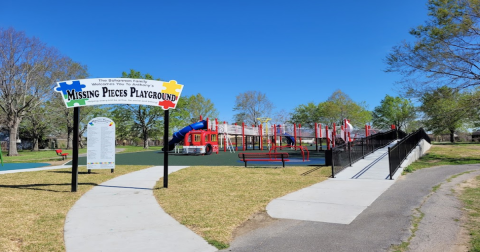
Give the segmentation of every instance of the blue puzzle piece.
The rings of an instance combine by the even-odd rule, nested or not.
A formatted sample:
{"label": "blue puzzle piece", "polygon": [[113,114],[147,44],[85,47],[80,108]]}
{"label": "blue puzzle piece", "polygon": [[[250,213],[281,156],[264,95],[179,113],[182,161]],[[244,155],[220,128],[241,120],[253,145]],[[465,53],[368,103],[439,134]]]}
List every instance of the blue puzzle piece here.
{"label": "blue puzzle piece", "polygon": [[56,87],[55,90],[59,92],[62,92],[63,95],[67,95],[67,91],[70,90],[75,90],[75,92],[79,92],[83,90],[86,86],[87,85],[80,84],[80,81],[73,81],[72,84],[68,84],[65,82],[63,82],[59,83],[59,87]]}

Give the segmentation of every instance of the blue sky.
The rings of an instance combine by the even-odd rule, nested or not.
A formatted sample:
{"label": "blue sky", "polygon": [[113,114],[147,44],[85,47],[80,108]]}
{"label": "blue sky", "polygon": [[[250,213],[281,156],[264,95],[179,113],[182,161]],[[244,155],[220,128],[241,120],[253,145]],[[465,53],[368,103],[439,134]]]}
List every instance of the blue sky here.
{"label": "blue sky", "polygon": [[407,31],[427,20],[426,1],[416,0],[391,1],[379,0],[355,1],[351,0],[339,1],[260,1],[234,1],[224,0],[184,1],[178,0],[138,1],[61,1],[3,0],[0,10],[0,27],[12,27],[55,47],[74,60],[87,65],[92,78],[107,77],[120,77],[122,71],[137,70],[165,80],[174,79],[185,86],[182,95],[190,95],[199,93],[213,101],[220,114],[219,120],[232,121],[235,97],[240,93],[252,90],[265,93],[278,110],[292,111],[296,106],[310,102],[323,102],[335,91],[340,89],[357,102],[366,101],[371,111],[387,95],[398,95],[394,83],[400,79],[400,75],[382,72],[385,68],[384,58],[393,46],[410,37]]}

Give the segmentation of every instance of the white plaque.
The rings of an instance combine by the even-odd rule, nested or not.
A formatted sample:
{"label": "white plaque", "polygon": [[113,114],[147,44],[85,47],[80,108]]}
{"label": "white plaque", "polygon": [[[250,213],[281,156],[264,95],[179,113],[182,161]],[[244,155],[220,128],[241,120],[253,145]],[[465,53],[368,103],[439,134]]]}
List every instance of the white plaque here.
{"label": "white plaque", "polygon": [[98,117],[93,119],[88,123],[87,130],[87,169],[115,169],[115,126],[114,122],[110,119],[105,117]]}

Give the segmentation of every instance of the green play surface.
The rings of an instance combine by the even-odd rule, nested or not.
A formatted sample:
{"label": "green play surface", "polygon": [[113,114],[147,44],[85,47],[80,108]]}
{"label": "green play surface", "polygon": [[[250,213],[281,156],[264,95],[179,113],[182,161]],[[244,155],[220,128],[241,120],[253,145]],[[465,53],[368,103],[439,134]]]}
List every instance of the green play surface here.
{"label": "green play surface", "polygon": [[[173,152],[169,152],[169,165],[174,166],[244,166],[243,162],[239,160],[238,153],[269,152],[267,151],[254,150],[242,151],[238,151],[234,153],[228,152],[223,152],[223,150],[216,154],[214,153],[210,155],[190,155],[176,154]],[[143,152],[128,153],[120,154],[116,154],[115,161],[116,165],[144,165],[163,166],[163,161],[164,153],[161,151],[145,151]],[[314,165],[316,166],[325,164],[324,153],[323,151],[318,152],[314,150],[310,150],[310,159],[304,162],[300,153],[300,151],[284,150],[278,152],[289,152],[291,162],[286,162],[286,166],[309,166]],[[248,162],[249,166],[253,165],[282,166],[281,162],[265,162]],[[86,157],[79,157],[79,165],[86,165]]]}

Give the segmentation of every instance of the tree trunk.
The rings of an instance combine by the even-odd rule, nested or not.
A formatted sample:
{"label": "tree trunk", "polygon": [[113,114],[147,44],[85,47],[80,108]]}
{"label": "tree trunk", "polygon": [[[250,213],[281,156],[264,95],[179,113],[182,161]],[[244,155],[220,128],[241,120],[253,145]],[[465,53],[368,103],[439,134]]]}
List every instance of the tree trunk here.
{"label": "tree trunk", "polygon": [[454,131],[455,130],[450,130],[450,142],[453,143],[455,142]]}
{"label": "tree trunk", "polygon": [[33,151],[39,151],[38,138],[34,137],[33,142],[32,152]]}
{"label": "tree trunk", "polygon": [[148,149],[149,148],[148,143],[148,134],[146,130],[144,130],[143,135],[144,145],[144,149]]}
{"label": "tree trunk", "polygon": [[70,149],[71,135],[73,132],[73,128],[67,127],[67,138],[66,149]]}
{"label": "tree trunk", "polygon": [[17,145],[16,140],[17,142],[17,136],[18,126],[20,122],[20,120],[17,120],[13,119],[16,120],[9,125],[10,126],[9,131],[10,131],[9,138],[9,145],[8,156],[18,156]]}

